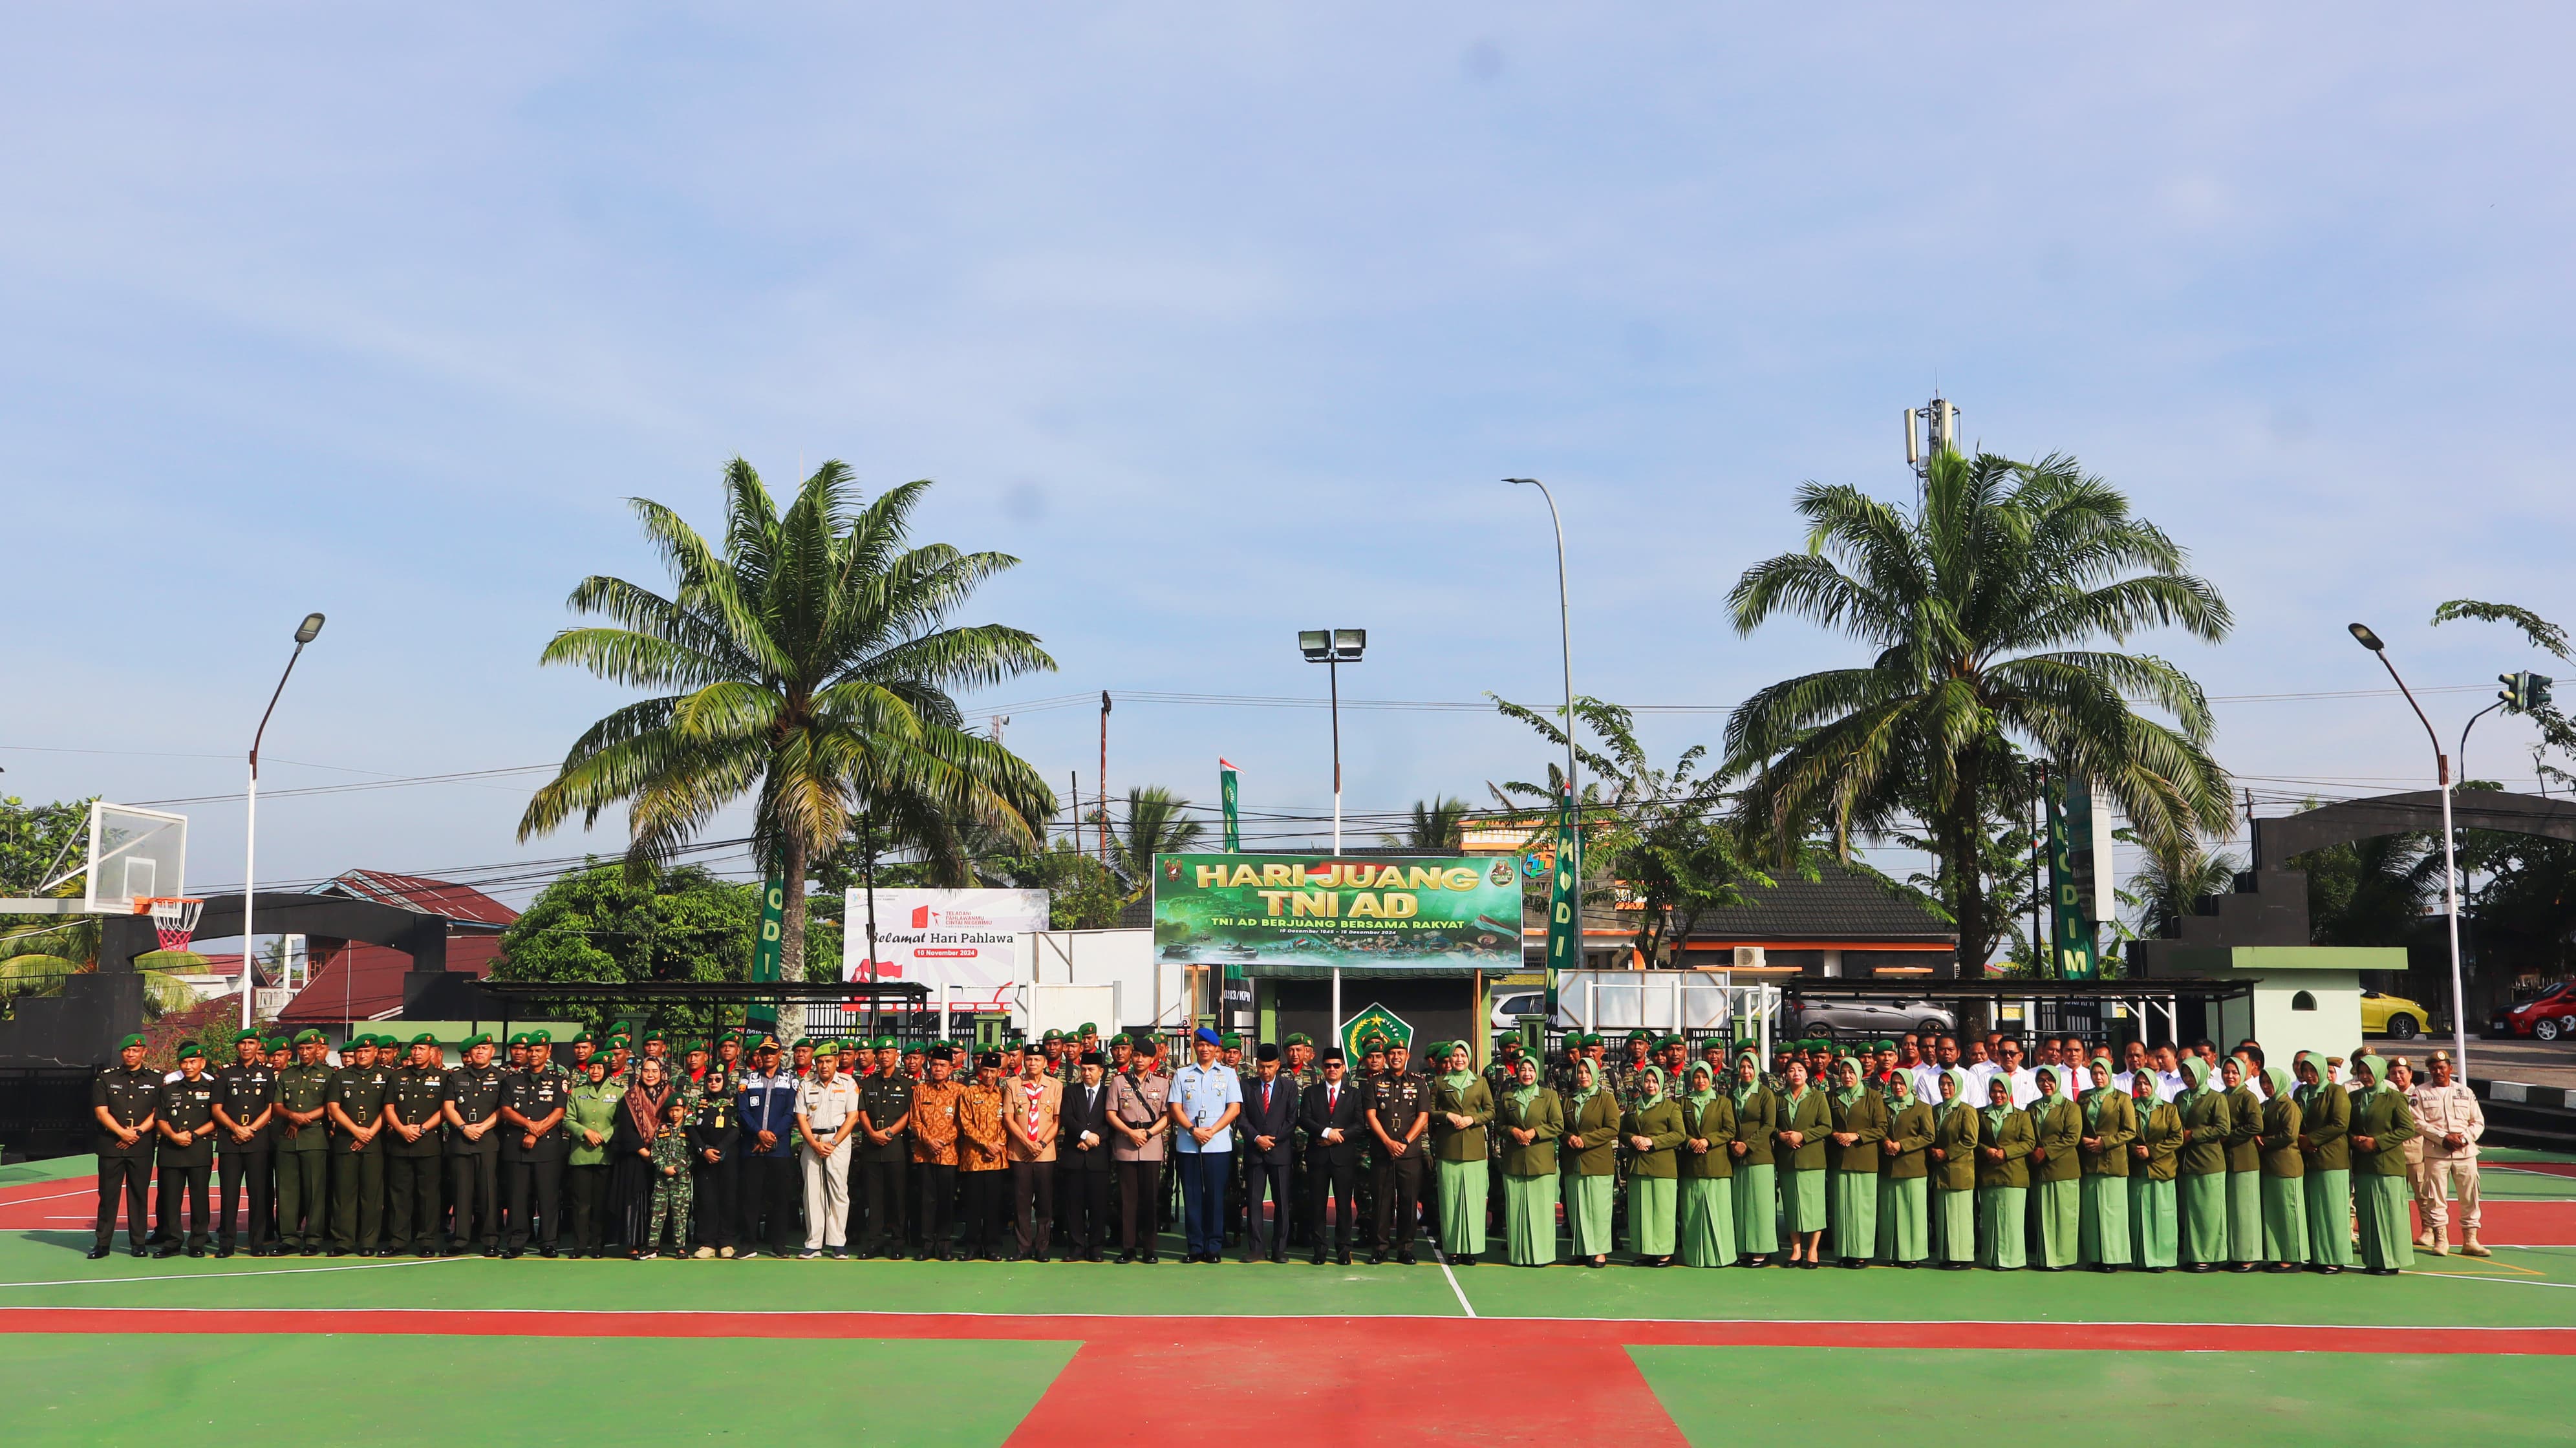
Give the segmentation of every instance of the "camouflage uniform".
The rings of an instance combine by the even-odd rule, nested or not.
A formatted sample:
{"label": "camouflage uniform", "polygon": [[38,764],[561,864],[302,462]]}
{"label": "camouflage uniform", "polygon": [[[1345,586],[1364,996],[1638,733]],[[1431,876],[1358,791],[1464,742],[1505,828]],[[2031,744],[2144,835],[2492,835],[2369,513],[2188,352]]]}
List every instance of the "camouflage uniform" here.
{"label": "camouflage uniform", "polygon": [[666,1125],[656,1133],[651,1150],[651,1162],[655,1173],[651,1203],[650,1226],[642,1249],[658,1252],[666,1221],[672,1230],[674,1252],[686,1250],[693,1204],[693,1189],[689,1160],[689,1143],[685,1129]]}

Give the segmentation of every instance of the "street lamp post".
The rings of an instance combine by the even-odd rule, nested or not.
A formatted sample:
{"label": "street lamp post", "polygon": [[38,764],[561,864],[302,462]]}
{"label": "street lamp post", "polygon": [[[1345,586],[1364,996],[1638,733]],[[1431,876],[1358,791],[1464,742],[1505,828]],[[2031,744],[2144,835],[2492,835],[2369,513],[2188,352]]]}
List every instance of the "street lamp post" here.
{"label": "street lamp post", "polygon": [[260,746],[267,725],[286,682],[303,648],[317,637],[325,622],[325,614],[314,612],[307,615],[294,632],[295,647],[259,723],[248,756],[248,779],[246,793],[246,838],[243,895],[242,941],[243,945],[241,1029],[248,1030],[253,1026],[255,993],[253,920],[255,883],[256,803]]}
{"label": "street lamp post", "polygon": [[[1532,478],[1508,478],[1507,484],[1536,486],[1549,508],[1555,538],[1560,599],[1560,629],[1564,695],[1564,735],[1566,747],[1565,789],[1568,806],[1579,810],[1579,796],[1576,780],[1577,757],[1574,735],[1575,724],[1570,655],[1570,608],[1561,520],[1551,494],[1542,481]],[[1578,815],[1571,845],[1573,874],[1578,890],[1581,879],[1581,835]],[[1554,962],[1551,956],[1545,1004],[1552,1024],[1557,1002]],[[1574,964],[1581,965],[1579,950]],[[1577,906],[1577,929],[1581,925]]]}
{"label": "street lamp post", "polygon": [[[1363,656],[1366,640],[1365,629],[1335,628],[1299,631],[1298,640],[1301,653],[1308,663],[1324,663],[1328,666],[1333,769],[1333,855],[1337,862],[1342,848],[1342,772],[1339,751],[1338,720],[1338,663],[1346,661],[1357,663]],[[1333,1040],[1338,1043],[1342,1026],[1341,973],[1337,964],[1332,971],[1331,1002]]]}
{"label": "street lamp post", "polygon": [[2348,625],[2348,630],[2359,643],[2377,656],[2425,728],[2435,750],[2442,809],[2442,832],[2454,1027],[2454,1060],[2460,1079],[2467,1080],[2465,1005],[2460,938],[2460,910],[2452,813],[2453,780],[2449,757],[2441,750],[2439,736],[2386,655],[2384,642],[2368,627],[2358,622]]}

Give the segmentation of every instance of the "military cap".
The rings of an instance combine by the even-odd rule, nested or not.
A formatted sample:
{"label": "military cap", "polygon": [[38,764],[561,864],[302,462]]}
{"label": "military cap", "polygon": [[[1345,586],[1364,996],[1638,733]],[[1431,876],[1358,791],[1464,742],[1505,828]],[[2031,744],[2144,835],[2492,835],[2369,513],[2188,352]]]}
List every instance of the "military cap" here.
{"label": "military cap", "polygon": [[1127,1032],[1119,1032],[1109,1038],[1108,1045],[1133,1045],[1133,1040]]}
{"label": "military cap", "polygon": [[1310,1047],[1314,1044],[1312,1038],[1303,1032],[1291,1032],[1284,1043],[1290,1046],[1305,1045]]}
{"label": "military cap", "polygon": [[476,1033],[460,1043],[460,1051],[469,1051],[479,1046],[488,1046],[493,1044],[492,1036],[488,1033]]}
{"label": "military cap", "polygon": [[530,1044],[543,1046],[552,1044],[550,1031],[540,1028],[530,1032]]}
{"label": "military cap", "polygon": [[631,1037],[626,1032],[614,1032],[608,1037],[607,1044],[612,1047],[625,1047],[631,1044]]}
{"label": "military cap", "polygon": [[1050,1028],[1041,1035],[1041,1042],[1060,1041],[1065,1038],[1062,1030]]}
{"label": "military cap", "polygon": [[294,1036],[293,1044],[299,1045],[307,1043],[324,1043],[326,1038],[320,1030],[312,1028],[308,1028],[298,1033]]}
{"label": "military cap", "polygon": [[644,1039],[644,1043],[648,1045],[658,1043],[668,1045],[668,1038],[658,1030],[647,1034]]}
{"label": "military cap", "polygon": [[205,1052],[199,1043],[191,1041],[181,1045],[176,1053],[176,1058],[182,1060],[192,1058],[203,1060],[205,1056]]}
{"label": "military cap", "polygon": [[1896,1047],[1893,1041],[1883,1039],[1874,1043],[1872,1051],[1894,1051]]}
{"label": "military cap", "polygon": [[594,1034],[588,1031],[584,1031],[577,1034],[571,1041],[572,1045],[590,1044],[595,1047],[599,1044]]}
{"label": "military cap", "polygon": [[1652,1044],[1654,1038],[1651,1032],[1641,1028],[1629,1032],[1624,1041],[1628,1044]]}
{"label": "military cap", "polygon": [[117,1049],[121,1052],[126,1049],[137,1047],[145,1045],[145,1037],[139,1033],[130,1033],[120,1038]]}
{"label": "military cap", "polygon": [[1243,1043],[1239,1034],[1228,1032],[1223,1035],[1220,1044],[1224,1049],[1239,1049]]}
{"label": "military cap", "polygon": [[1096,1023],[1085,1021],[1078,1026],[1074,1034],[1078,1036],[1098,1036],[1098,1028]]}
{"label": "military cap", "polygon": [[1661,1038],[1657,1044],[1659,1049],[1664,1046],[1685,1044],[1683,1037],[1677,1034],[1668,1034]]}
{"label": "military cap", "polygon": [[415,1045],[427,1045],[436,1047],[439,1043],[434,1033],[428,1032],[422,1032],[413,1037],[410,1044]]}
{"label": "military cap", "polygon": [[1387,1043],[1387,1039],[1382,1033],[1371,1032],[1362,1036],[1359,1043],[1364,1052],[1371,1049],[1383,1049]]}
{"label": "military cap", "polygon": [[826,1039],[814,1042],[813,1047],[817,1055],[829,1054],[838,1054],[841,1048],[840,1043],[836,1041]]}
{"label": "military cap", "polygon": [[266,1049],[272,1052],[288,1049],[291,1043],[286,1036],[273,1036],[265,1039],[263,1043]]}
{"label": "military cap", "polygon": [[232,1044],[237,1045],[244,1041],[251,1041],[256,1042],[260,1040],[258,1033],[252,1030],[243,1030],[236,1033],[232,1038]]}
{"label": "military cap", "polygon": [[898,1043],[895,1037],[888,1035],[880,1035],[874,1039],[872,1048],[880,1050],[897,1048]]}
{"label": "military cap", "polygon": [[692,1039],[683,1043],[682,1048],[684,1054],[705,1054],[711,1052],[708,1043],[702,1039]]}

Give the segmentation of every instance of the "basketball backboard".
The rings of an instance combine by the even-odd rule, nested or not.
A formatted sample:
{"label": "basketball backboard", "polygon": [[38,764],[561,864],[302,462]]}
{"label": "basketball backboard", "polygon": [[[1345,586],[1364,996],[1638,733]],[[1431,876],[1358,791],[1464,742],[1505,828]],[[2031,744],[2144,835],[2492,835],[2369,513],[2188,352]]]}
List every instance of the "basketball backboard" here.
{"label": "basketball backboard", "polygon": [[84,893],[84,909],[93,913],[131,914],[146,898],[182,896],[185,892],[184,868],[187,818],[182,815],[99,801],[92,803]]}

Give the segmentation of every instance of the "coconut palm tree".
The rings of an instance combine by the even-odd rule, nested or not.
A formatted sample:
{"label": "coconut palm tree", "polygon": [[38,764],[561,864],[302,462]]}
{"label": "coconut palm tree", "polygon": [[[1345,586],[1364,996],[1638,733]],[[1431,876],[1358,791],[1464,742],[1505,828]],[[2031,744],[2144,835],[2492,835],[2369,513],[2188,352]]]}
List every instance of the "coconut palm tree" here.
{"label": "coconut palm tree", "polygon": [[[2176,625],[2204,641],[2224,638],[2232,619],[2215,587],[2184,569],[2185,553],[2110,486],[2061,456],[2030,463],[1943,450],[1933,460],[1922,501],[1909,511],[1845,486],[1803,485],[1796,506],[1810,526],[1807,549],[1760,562],[1742,575],[1729,600],[1740,634],[1785,613],[1852,635],[1875,651],[1867,665],[1808,673],[1761,689],[1735,710],[1727,726],[1728,776],[1743,780],[1747,826],[1782,839],[1822,825],[1846,848],[1852,834],[1918,821],[1940,866],[1935,889],[1961,936],[1961,964],[1972,971],[1986,962],[2004,925],[1991,906],[1983,844],[1994,828],[2016,746],[2091,777],[2149,840],[2223,829],[2229,821],[2228,779],[2206,750],[2213,723],[2201,689],[2166,660],[2096,647],[2154,626]],[[2135,699],[2171,715],[2169,726],[2132,709]]]}
{"label": "coconut palm tree", "polygon": [[2131,874],[2121,898],[2139,911],[2137,933],[2143,939],[2168,939],[2179,937],[2181,921],[2197,913],[2200,899],[2229,893],[2241,865],[2232,853],[2206,851],[2197,837],[2183,836],[2148,847],[2141,867]]}
{"label": "coconut palm tree", "polygon": [[1437,796],[1427,801],[1417,801],[1412,805],[1410,818],[1402,833],[1386,833],[1379,836],[1381,844],[1428,853],[1453,853],[1463,848],[1463,838],[1470,807],[1464,799]]}
{"label": "coconut palm tree", "polygon": [[854,811],[978,821],[1032,848],[1055,800],[1034,769],[998,744],[965,731],[951,692],[1055,667],[1032,634],[1004,626],[947,623],[981,582],[1018,562],[1001,553],[962,553],[944,544],[907,546],[907,520],[931,484],[909,482],[863,503],[844,463],[824,462],[782,512],[749,463],[736,458],[725,469],[726,526],[720,549],[662,504],[634,498],[633,508],[673,578],[668,597],[617,577],[589,576],[569,596],[571,609],[608,618],[611,626],[566,628],[544,648],[541,663],[577,665],[619,683],[657,692],[601,718],[571,747],[557,778],[537,790],[519,823],[520,840],[550,831],[578,812],[586,828],[614,804],[628,807],[631,869],[665,859],[730,803],[751,797],[754,853],[787,883],[782,966],[786,979],[803,979],[807,864],[846,835]]}
{"label": "coconut palm tree", "polygon": [[1125,825],[1111,832],[1111,867],[1126,884],[1132,898],[1151,886],[1155,854],[1183,852],[1205,835],[1206,821],[1185,815],[1190,802],[1159,786],[1132,787],[1127,795]]}

